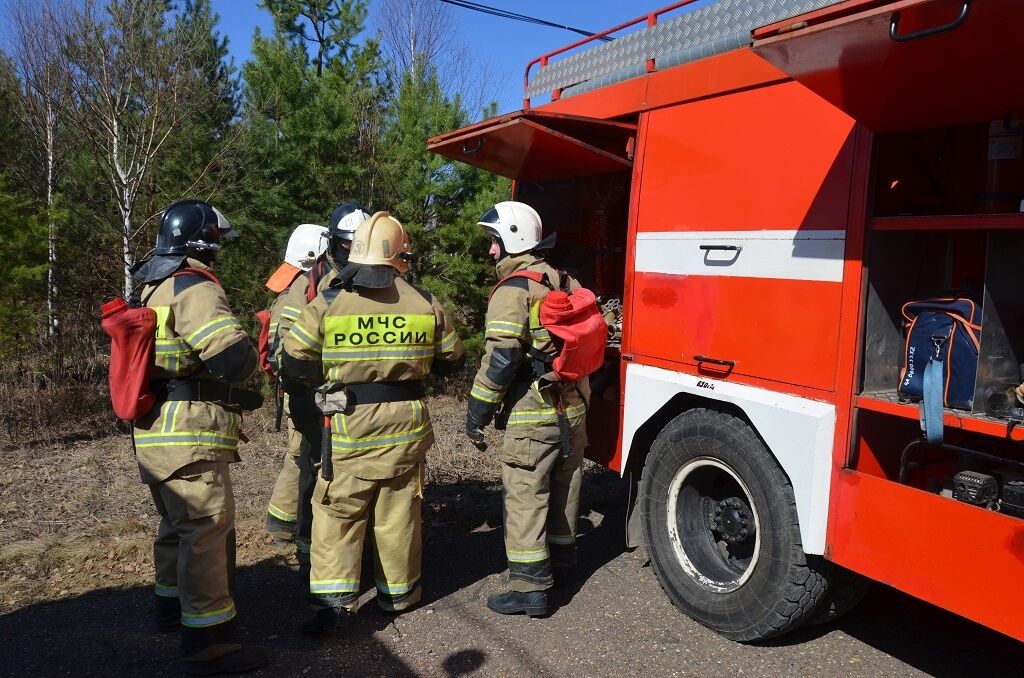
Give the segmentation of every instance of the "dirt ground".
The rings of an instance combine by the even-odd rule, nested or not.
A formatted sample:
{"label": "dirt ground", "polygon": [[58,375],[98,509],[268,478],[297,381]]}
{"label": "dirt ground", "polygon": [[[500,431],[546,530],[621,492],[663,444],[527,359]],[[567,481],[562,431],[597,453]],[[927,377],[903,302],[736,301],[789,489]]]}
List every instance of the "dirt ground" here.
{"label": "dirt ground", "polygon": [[[554,614],[542,621],[494,616],[483,604],[487,594],[503,589],[500,470],[494,451],[500,440],[492,430],[492,449],[480,454],[462,436],[464,403],[443,396],[429,401],[438,441],[429,456],[424,519],[424,604],[397,619],[377,611],[367,573],[360,612],[345,634],[322,642],[304,638],[294,628],[307,609],[290,552],[274,545],[263,529],[264,514],[283,451],[284,434],[273,433],[269,413],[259,412],[245,427],[251,441],[240,449],[244,462],[233,467],[238,518],[237,603],[248,638],[267,647],[274,662],[258,675],[623,675],[944,675],[1019,675],[1024,659],[1021,644],[879,585],[858,609],[838,624],[795,632],[776,643],[744,646],[726,641],[679,614],[665,600],[641,550],[627,553],[622,545],[626,486],[613,474],[596,467],[587,468],[581,505],[580,565],[573,579],[553,593]],[[158,521],[147,490],[141,483],[126,434],[51,446],[35,446],[5,451],[0,493],[0,675],[177,675],[177,634],[157,634],[151,629],[152,577],[151,543]]]}

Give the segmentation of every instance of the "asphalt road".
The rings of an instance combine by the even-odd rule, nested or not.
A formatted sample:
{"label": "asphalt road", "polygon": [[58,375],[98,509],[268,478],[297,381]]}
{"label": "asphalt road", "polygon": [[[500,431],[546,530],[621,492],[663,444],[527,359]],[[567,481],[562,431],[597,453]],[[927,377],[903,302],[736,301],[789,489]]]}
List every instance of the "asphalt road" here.
{"label": "asphalt road", "polygon": [[[887,588],[877,585],[857,610],[836,624],[798,631],[770,644],[740,645],[721,638],[678,613],[663,596],[642,551],[628,553],[621,548],[625,487],[608,473],[593,473],[587,477],[581,514],[580,565],[574,580],[554,594],[555,612],[544,620],[498,616],[485,609],[485,597],[504,588],[500,517],[500,487],[484,482],[430,488],[425,547],[425,602],[420,608],[394,618],[378,611],[369,590],[353,623],[342,636],[319,642],[298,635],[294,624],[305,612],[296,575],[280,561],[268,560],[238,572],[237,597],[249,640],[266,645],[274,663],[256,675],[519,676],[749,675],[978,676],[1024,675],[1024,645]],[[0,618],[0,675],[177,675],[176,634],[159,635],[150,630],[150,589],[104,589],[61,602],[33,605]]]}

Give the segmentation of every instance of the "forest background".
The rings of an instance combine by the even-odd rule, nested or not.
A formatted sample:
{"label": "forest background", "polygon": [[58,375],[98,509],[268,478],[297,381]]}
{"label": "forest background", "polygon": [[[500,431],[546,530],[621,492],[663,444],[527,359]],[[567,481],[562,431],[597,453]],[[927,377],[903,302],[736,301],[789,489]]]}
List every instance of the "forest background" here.
{"label": "forest background", "polygon": [[0,445],[29,443],[100,431],[113,424],[105,383],[109,345],[98,324],[99,305],[132,290],[126,269],[151,249],[161,208],[184,197],[208,200],[224,212],[241,236],[221,253],[216,266],[233,307],[255,337],[254,313],[272,302],[263,282],[281,260],[288,235],[298,223],[323,223],[334,206],[350,198],[394,213],[410,231],[416,252],[411,278],[441,298],[473,350],[478,350],[486,296],[494,274],[475,222],[489,205],[508,196],[508,181],[427,153],[426,138],[496,113],[492,76],[467,55],[449,28],[448,6],[431,0],[378,0],[371,18],[367,0],[264,0],[260,5],[274,16],[273,33],[254,35],[250,61],[235,65],[208,0],[10,0],[5,10],[13,32],[0,61],[0,328]]}

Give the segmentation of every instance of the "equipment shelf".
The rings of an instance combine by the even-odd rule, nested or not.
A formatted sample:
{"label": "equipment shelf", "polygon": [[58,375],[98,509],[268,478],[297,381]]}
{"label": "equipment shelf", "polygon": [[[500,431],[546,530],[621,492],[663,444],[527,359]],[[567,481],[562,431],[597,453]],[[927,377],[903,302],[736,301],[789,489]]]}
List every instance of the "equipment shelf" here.
{"label": "equipment shelf", "polygon": [[877,231],[951,231],[1006,230],[1024,229],[1024,214],[984,214],[933,216],[908,216],[876,217],[869,220],[870,229]]}
{"label": "equipment shelf", "polygon": [[[1011,421],[981,414],[946,408],[944,412],[944,426],[969,432],[996,437],[1017,442],[1024,441],[1024,426]],[[856,396],[854,402],[856,408],[913,420],[919,419],[920,415],[919,405],[899,401],[896,391],[866,393]]]}

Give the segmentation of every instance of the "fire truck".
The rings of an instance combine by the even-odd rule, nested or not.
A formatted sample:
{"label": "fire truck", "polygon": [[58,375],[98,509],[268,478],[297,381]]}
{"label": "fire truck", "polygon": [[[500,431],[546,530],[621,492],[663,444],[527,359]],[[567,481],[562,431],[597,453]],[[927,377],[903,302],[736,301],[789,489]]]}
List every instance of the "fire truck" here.
{"label": "fire truck", "polygon": [[[674,606],[729,639],[753,642],[837,617],[854,606],[873,579],[1024,641],[1024,411],[992,404],[1023,379],[1024,337],[1024,3],[1019,0],[802,0],[679,2],[533,60],[525,69],[523,109],[429,139],[431,151],[512,179],[515,199],[532,204],[559,238],[551,259],[613,305],[621,300],[621,344],[609,347],[607,368],[592,378],[589,456],[630,480],[627,542],[646,547],[659,582]],[[922,436],[921,407],[897,393],[905,350],[903,304],[950,290],[975,299],[983,313],[973,408],[942,410],[944,440],[930,445]]]}

